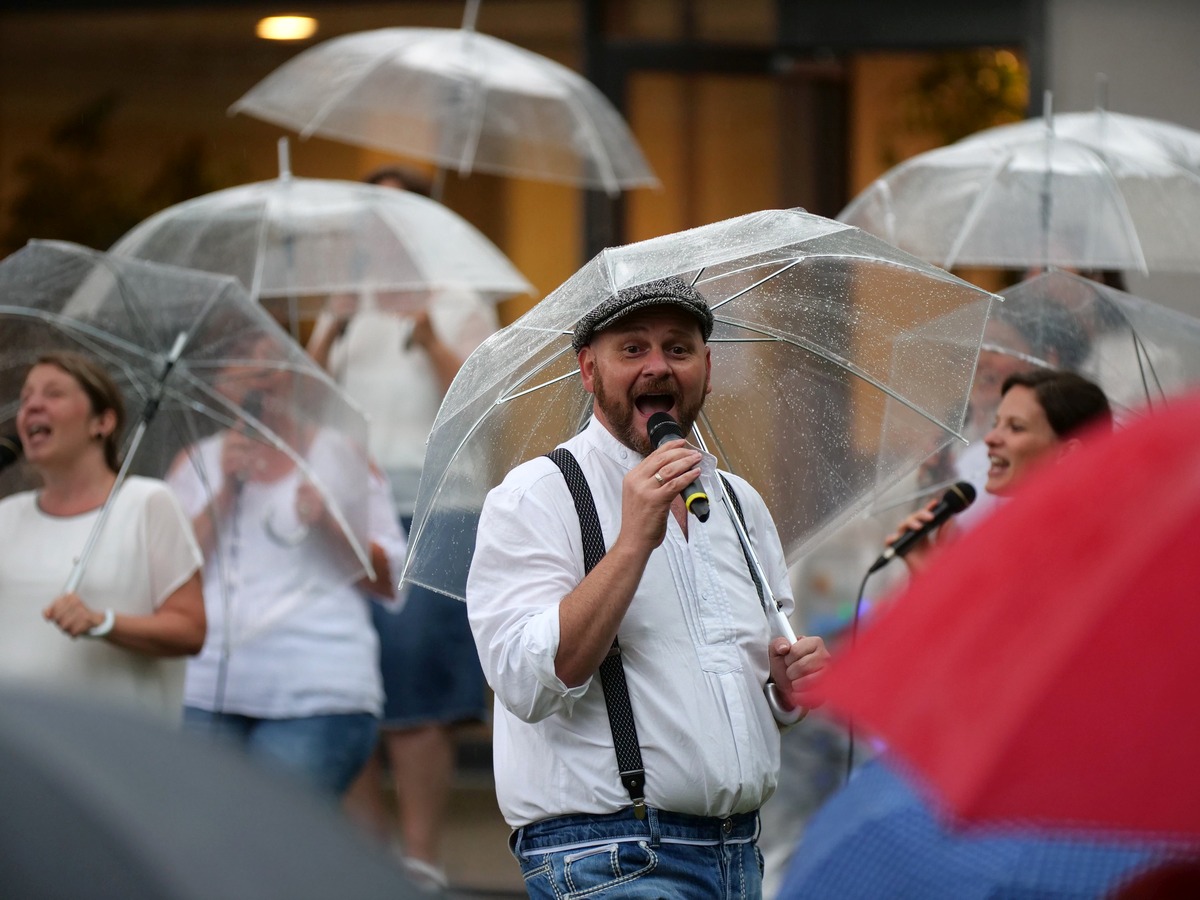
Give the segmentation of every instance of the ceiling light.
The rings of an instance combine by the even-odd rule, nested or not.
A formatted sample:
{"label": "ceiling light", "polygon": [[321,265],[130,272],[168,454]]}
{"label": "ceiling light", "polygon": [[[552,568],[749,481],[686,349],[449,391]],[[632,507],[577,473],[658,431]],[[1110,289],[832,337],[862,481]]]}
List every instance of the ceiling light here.
{"label": "ceiling light", "polygon": [[309,16],[293,15],[268,16],[259,21],[256,26],[256,35],[262,39],[286,41],[305,40],[317,32],[317,20]]}

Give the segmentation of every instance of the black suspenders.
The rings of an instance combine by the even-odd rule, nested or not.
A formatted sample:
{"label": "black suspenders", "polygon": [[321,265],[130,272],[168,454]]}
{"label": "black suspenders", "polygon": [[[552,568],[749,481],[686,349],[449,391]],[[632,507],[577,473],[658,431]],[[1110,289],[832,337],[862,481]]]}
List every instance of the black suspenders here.
{"label": "black suspenders", "polygon": [[[616,637],[599,670],[621,780],[631,798],[636,818],[645,818],[645,773],[618,641]],[[580,523],[586,573],[590,573],[607,551],[592,493],[575,457],[565,448],[559,447],[547,455],[562,472],[572,496]],[[730,497],[737,515],[745,528],[745,521],[740,504],[725,476],[721,475],[723,486]],[[762,584],[750,563],[749,555],[743,546],[752,579],[761,599],[763,592]]]}

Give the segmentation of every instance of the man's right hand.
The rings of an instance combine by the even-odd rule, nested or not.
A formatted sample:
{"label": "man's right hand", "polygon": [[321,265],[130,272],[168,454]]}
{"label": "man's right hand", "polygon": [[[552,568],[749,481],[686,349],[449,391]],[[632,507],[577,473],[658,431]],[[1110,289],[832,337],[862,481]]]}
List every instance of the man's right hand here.
{"label": "man's right hand", "polygon": [[680,497],[680,491],[699,476],[701,454],[681,439],[667,443],[655,450],[625,476],[622,488],[622,526],[618,541],[627,536],[637,546],[644,548],[648,553],[660,545],[665,537],[668,511],[675,500]]}

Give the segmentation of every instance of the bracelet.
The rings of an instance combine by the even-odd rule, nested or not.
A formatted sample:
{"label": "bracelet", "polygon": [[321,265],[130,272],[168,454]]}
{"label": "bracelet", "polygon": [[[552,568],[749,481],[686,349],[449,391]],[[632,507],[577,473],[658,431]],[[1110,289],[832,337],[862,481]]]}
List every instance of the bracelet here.
{"label": "bracelet", "polygon": [[115,621],[115,614],[113,608],[109,608],[105,610],[103,621],[98,625],[85,632],[86,636],[91,637],[98,638],[106,636],[112,631]]}
{"label": "bracelet", "polygon": [[809,713],[807,708],[797,705],[789,709],[785,709],[779,696],[777,687],[774,682],[768,682],[765,689],[766,698],[776,721],[783,727],[790,727],[801,721]]}

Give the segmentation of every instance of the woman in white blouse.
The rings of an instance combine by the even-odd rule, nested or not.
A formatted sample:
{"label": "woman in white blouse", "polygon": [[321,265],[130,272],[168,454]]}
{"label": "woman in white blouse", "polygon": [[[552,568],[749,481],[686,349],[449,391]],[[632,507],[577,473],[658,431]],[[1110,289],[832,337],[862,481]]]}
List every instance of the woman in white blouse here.
{"label": "woman in white blouse", "polygon": [[0,599],[0,674],[24,682],[103,697],[178,722],[182,707],[183,657],[199,652],[207,632],[200,577],[202,558],[187,521],[173,495],[161,481],[130,476],[118,487],[114,503],[76,592],[63,590],[116,481],[124,408],[119,390],[97,361],[78,353],[57,352],[44,355],[31,367],[22,387],[16,423],[27,463],[41,477],[42,487],[0,500]]}

